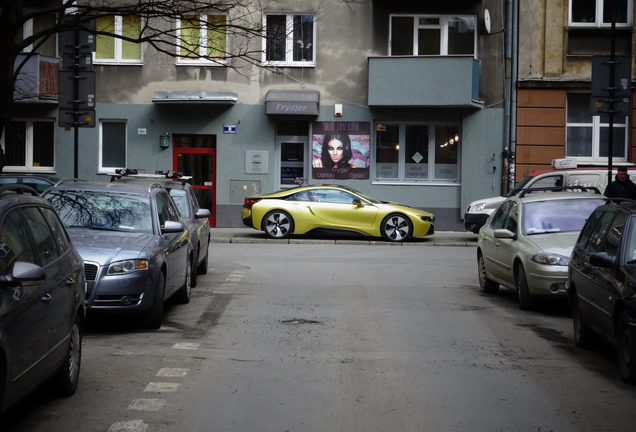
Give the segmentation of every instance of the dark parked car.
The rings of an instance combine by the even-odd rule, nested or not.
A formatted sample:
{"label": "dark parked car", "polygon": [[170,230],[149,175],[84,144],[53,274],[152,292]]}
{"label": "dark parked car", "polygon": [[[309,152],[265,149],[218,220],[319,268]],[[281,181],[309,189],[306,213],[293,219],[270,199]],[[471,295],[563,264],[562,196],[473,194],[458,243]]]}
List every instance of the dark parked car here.
{"label": "dark parked car", "polygon": [[0,189],[0,415],[48,379],[55,379],[55,389],[61,394],[69,396],[75,393],[79,378],[81,358],[82,333],[85,316],[84,300],[86,285],[82,259],[72,243],[63,225],[51,205],[34,190],[23,185],[4,185]]}
{"label": "dark parked car", "polygon": [[603,338],[617,347],[618,360],[620,372],[624,381],[631,384],[636,384],[636,202],[629,200],[613,200],[609,203],[599,207],[591,214],[576,243],[570,259],[567,286],[567,292],[573,318],[574,336],[576,345],[582,348],[594,347]]}
{"label": "dark parked car", "polygon": [[0,185],[11,184],[23,184],[36,190],[40,194],[50,187],[54,185],[62,179],[55,176],[44,174],[18,173],[2,173],[0,176]]}
{"label": "dark parked car", "polygon": [[153,174],[138,174],[136,170],[124,170],[113,176],[111,181],[127,183],[160,183],[171,195],[182,217],[181,221],[186,225],[195,253],[195,261],[196,271],[192,272],[191,285],[195,288],[197,281],[197,274],[206,274],[208,269],[208,252],[210,240],[210,220],[211,214],[210,210],[201,208],[192,186],[188,181],[190,177],[184,176],[181,172],[169,171]]}
{"label": "dark parked car", "polygon": [[160,328],[162,322],[165,300],[173,296],[180,303],[189,303],[191,291],[191,278],[194,262],[194,254],[187,230],[181,221],[179,212],[170,194],[159,183],[145,184],[90,182],[79,181],[61,183],[47,190],[44,195],[58,212],[84,262],[88,284],[86,298],[88,313],[119,313],[140,316],[140,326],[151,328]]}

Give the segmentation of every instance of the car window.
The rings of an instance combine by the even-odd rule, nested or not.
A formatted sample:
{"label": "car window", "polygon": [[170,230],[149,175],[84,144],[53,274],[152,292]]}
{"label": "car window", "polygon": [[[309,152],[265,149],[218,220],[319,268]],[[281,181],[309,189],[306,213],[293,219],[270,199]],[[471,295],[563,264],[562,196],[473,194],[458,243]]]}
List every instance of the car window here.
{"label": "car window", "polygon": [[288,198],[288,200],[293,201],[312,201],[312,195],[311,191],[304,191],[297,193]]}
{"label": "car window", "polygon": [[338,203],[351,204],[356,197],[355,196],[344,191],[333,189],[321,189],[313,192],[313,200],[316,201],[321,202]]}
{"label": "car window", "polygon": [[636,216],[631,216],[631,223],[629,223],[629,232],[624,234],[629,236],[627,243],[625,257],[624,259],[631,264],[635,264],[636,262]]}
{"label": "car window", "polygon": [[40,194],[52,186],[52,184],[51,183],[44,180],[32,178],[24,178],[22,183],[36,190]]}
{"label": "car window", "polygon": [[598,211],[590,215],[589,219],[583,229],[577,241],[577,246],[584,247],[587,241],[591,235],[594,231],[599,220],[604,213],[604,212]]}
{"label": "car window", "polygon": [[523,230],[524,234],[529,235],[553,232],[557,232],[580,231],[583,227],[590,214],[600,205],[604,204],[604,199],[567,199],[551,200],[528,202],[524,204],[524,211]]}
{"label": "car window", "polygon": [[46,208],[41,208],[41,210],[53,233],[53,234],[56,239],[61,250],[62,255],[66,251],[71,248],[71,242],[69,238],[67,233],[58,217],[53,210]]}
{"label": "car window", "polygon": [[494,230],[503,228],[505,223],[508,212],[513,202],[509,201],[503,203],[497,210],[491,221],[491,228]]}
{"label": "car window", "polygon": [[618,251],[622,237],[625,221],[625,216],[621,214],[618,214],[611,224],[607,232],[607,234],[599,249],[605,252],[612,257],[617,257]]}
{"label": "car window", "polygon": [[173,200],[176,205],[179,212],[183,217],[187,218],[191,218],[191,211],[186,191],[182,189],[170,188],[169,192]]}
{"label": "car window", "polygon": [[39,258],[39,263],[43,267],[54,261],[60,256],[53,234],[43,216],[37,208],[33,207],[21,209],[23,213],[26,221],[35,243],[37,254]]}
{"label": "car window", "polygon": [[160,222],[161,227],[163,228],[167,220],[175,221],[179,221],[180,217],[179,213],[177,209],[173,203],[168,195],[164,193],[158,193],[156,196],[157,206]]}
{"label": "car window", "polygon": [[18,211],[15,210],[8,213],[5,218],[0,229],[0,274],[7,274],[14,262],[19,261],[36,263],[36,254],[29,240],[29,236],[26,231],[24,222],[21,218]]}
{"label": "car window", "polygon": [[610,224],[614,218],[615,214],[610,212],[605,212],[602,216],[599,222],[596,226],[588,242],[584,248],[591,253],[595,253],[599,251],[601,246],[602,240],[610,225]]}
{"label": "car window", "polygon": [[200,209],[199,203],[197,197],[192,188],[188,188],[190,189],[186,189],[187,192],[190,197],[190,201],[191,201],[195,212]]}
{"label": "car window", "polygon": [[539,179],[533,183],[530,187],[533,188],[550,187],[554,187],[563,186],[563,174],[553,175],[544,177]]}
{"label": "car window", "polygon": [[517,233],[519,213],[518,204],[513,201],[507,217],[504,224],[504,228],[514,233]]}

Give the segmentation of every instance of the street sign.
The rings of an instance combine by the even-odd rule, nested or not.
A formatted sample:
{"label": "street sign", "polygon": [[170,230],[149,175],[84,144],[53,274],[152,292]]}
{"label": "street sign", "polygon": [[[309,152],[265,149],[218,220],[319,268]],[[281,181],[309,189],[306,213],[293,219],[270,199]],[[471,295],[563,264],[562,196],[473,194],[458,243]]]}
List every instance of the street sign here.
{"label": "street sign", "polygon": [[[77,46],[80,53],[90,53],[96,51],[96,37],[94,33],[96,29],[96,22],[93,18],[93,20],[82,22],[77,24],[78,28],[82,27],[85,28],[77,31],[78,35]],[[76,49],[75,40],[75,35],[76,31],[72,30],[70,31],[60,32],[58,35],[58,52],[72,52]],[[69,24],[73,25],[78,18],[73,15],[65,15],[62,22],[65,24]]]}
{"label": "street sign", "polygon": [[74,70],[76,66],[81,70],[92,70],[92,53],[81,53],[76,57],[73,52],[62,52],[62,69],[67,70]]}
{"label": "street sign", "polygon": [[610,56],[592,56],[592,81],[591,83],[593,96],[603,96],[608,97],[610,93],[610,87],[614,88],[614,98],[619,99],[631,96],[631,58],[628,56],[615,56],[614,71],[614,77],[610,77]]}
{"label": "street sign", "polygon": [[[591,115],[595,116],[600,115],[609,115],[610,105],[610,100],[606,97],[591,96]],[[613,105],[612,114],[619,117],[628,116],[631,106],[629,98],[615,98],[613,100]]]}
{"label": "street sign", "polygon": [[92,128],[96,126],[95,121],[95,110],[82,110],[76,111],[72,109],[58,109],[58,125],[61,127],[90,127]]}
{"label": "street sign", "polygon": [[[59,87],[58,101],[60,109],[81,109],[79,110],[95,108],[95,71],[89,70],[80,71],[77,76],[74,71],[61,70],[59,73],[58,87]],[[78,82],[78,94],[75,96],[75,83]]]}

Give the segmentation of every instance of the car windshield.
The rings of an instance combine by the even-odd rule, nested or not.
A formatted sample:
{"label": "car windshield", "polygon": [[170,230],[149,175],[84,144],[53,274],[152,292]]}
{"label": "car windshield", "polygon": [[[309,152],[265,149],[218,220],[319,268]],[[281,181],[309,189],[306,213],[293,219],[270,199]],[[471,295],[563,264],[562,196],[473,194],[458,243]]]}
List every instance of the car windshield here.
{"label": "car windshield", "polygon": [[169,188],[169,192],[173,199],[182,217],[189,218],[190,216],[190,207],[188,202],[186,190],[173,188]]}
{"label": "car windshield", "polygon": [[119,231],[152,232],[152,222],[149,197],[135,195],[96,191],[64,191],[57,190],[48,192],[45,196],[57,211],[66,228],[73,228],[78,227]]}
{"label": "car windshield", "polygon": [[526,235],[531,235],[556,232],[561,232],[580,231],[591,213],[598,206],[605,204],[605,200],[598,198],[591,198],[589,199],[567,199],[530,202],[524,204],[523,233]]}

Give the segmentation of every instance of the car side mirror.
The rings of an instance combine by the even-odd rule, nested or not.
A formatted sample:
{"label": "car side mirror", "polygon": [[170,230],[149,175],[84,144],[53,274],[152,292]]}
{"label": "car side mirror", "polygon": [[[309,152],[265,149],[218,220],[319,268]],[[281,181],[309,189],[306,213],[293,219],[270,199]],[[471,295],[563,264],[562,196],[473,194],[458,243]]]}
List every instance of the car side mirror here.
{"label": "car side mirror", "polygon": [[363,207],[363,205],[361,201],[362,200],[355,198],[357,199],[353,199],[352,204],[358,207]]}
{"label": "car side mirror", "polygon": [[509,230],[505,229],[498,229],[494,230],[493,235],[495,238],[504,239],[514,239],[516,234]]}
{"label": "car side mirror", "polygon": [[592,266],[606,268],[614,268],[616,263],[616,257],[611,256],[605,252],[600,252],[591,255],[589,261]]}
{"label": "car side mirror", "polygon": [[161,231],[163,234],[168,233],[179,233],[184,231],[185,230],[185,226],[180,222],[174,221],[168,221],[170,220],[166,221]]}
{"label": "car side mirror", "polygon": [[19,286],[22,282],[43,281],[47,278],[43,268],[33,263],[17,261],[14,264],[10,273],[1,277],[0,278],[0,282],[5,286]]}
{"label": "car side mirror", "polygon": [[206,209],[201,209],[201,208],[197,210],[195,216],[197,219],[202,218],[207,218],[211,217],[211,213],[210,210]]}

